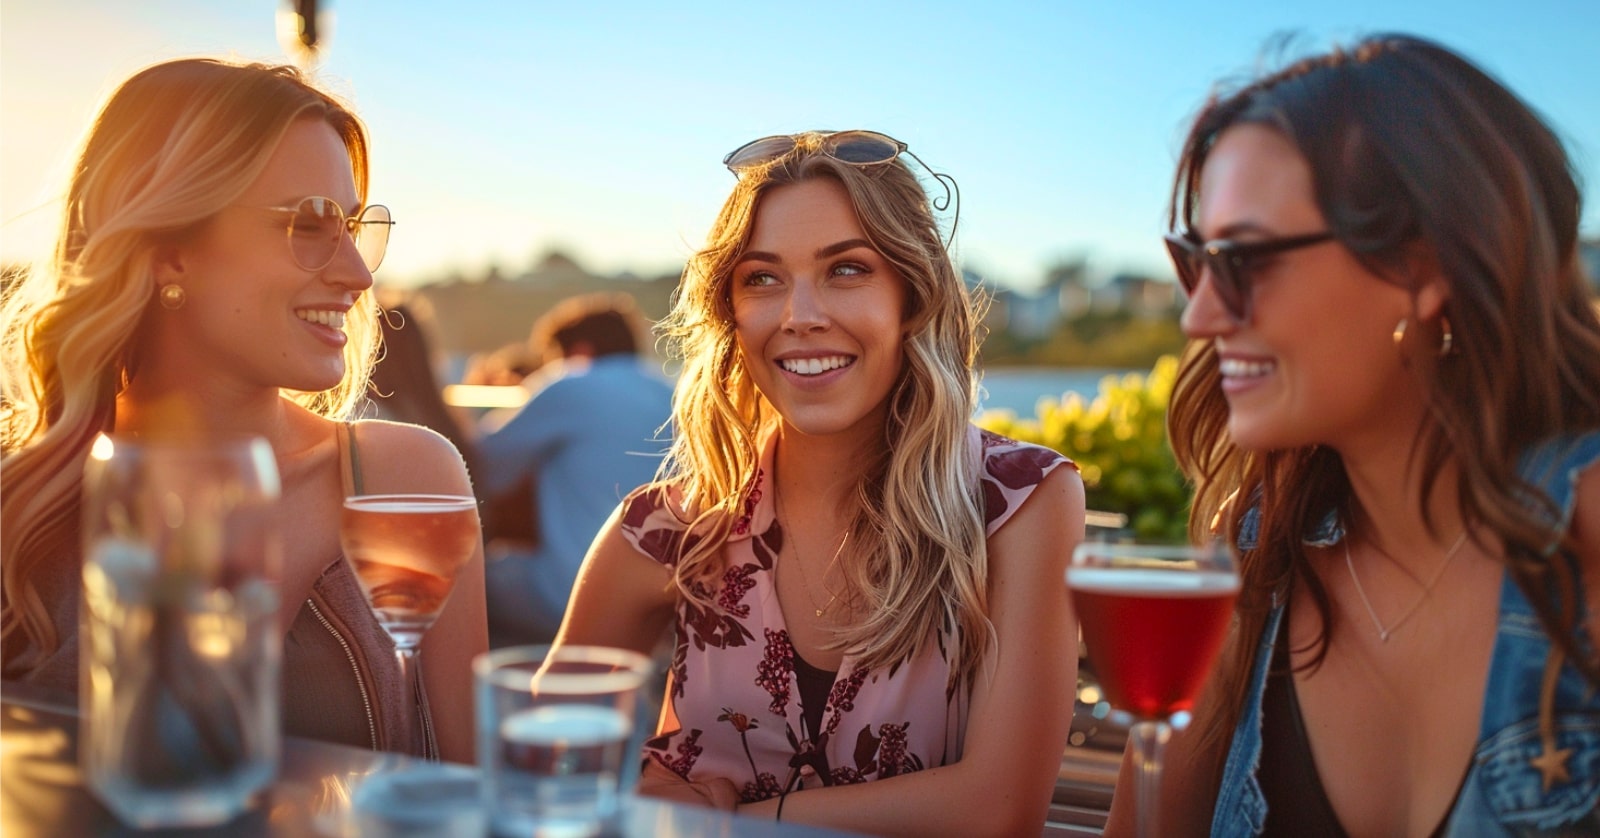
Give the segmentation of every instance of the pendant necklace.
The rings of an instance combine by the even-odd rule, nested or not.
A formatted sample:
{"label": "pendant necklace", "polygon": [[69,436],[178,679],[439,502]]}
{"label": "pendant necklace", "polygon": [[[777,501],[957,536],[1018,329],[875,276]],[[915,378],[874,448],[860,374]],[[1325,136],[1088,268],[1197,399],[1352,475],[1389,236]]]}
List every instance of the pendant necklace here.
{"label": "pendant necklace", "polygon": [[[792,531],[788,540],[794,547],[793,553],[802,578],[802,586],[808,599],[813,607],[815,617],[821,618],[837,599],[838,594],[825,585],[827,575],[838,561],[844,547],[848,540],[849,532],[846,530],[830,562],[823,572],[823,588],[831,593],[827,602],[818,606],[812,591],[812,587],[804,567],[804,562],[799,553],[798,543],[793,538]],[[777,492],[777,503],[781,517],[785,520],[790,520],[782,501],[782,493]]]}
{"label": "pendant necklace", "polygon": [[1467,531],[1464,527],[1463,531],[1446,553],[1445,557],[1431,579],[1424,584],[1422,593],[1402,614],[1393,625],[1386,627],[1378,616],[1362,585],[1354,567],[1349,544],[1351,538],[1347,537],[1343,539],[1345,556],[1348,569],[1356,590],[1372,622],[1377,630],[1381,641],[1387,643],[1394,632],[1406,623],[1428,597],[1466,541]]}

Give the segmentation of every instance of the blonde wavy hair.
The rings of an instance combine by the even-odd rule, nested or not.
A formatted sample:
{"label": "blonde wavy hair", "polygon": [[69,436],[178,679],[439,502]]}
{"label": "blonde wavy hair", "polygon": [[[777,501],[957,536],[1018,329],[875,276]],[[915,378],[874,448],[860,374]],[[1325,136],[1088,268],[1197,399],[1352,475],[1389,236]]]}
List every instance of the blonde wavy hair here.
{"label": "blonde wavy hair", "polygon": [[[0,431],[4,493],[0,501],[0,605],[0,638],[6,651],[5,677],[25,675],[58,649],[60,641],[35,579],[44,563],[78,556],[81,468],[95,436],[115,429],[116,397],[135,377],[157,292],[152,257],[159,246],[194,234],[257,179],[289,126],[299,119],[325,119],[340,135],[348,151],[356,187],[364,203],[369,179],[366,131],[351,110],[290,67],[185,58],[156,65],[134,74],[113,93],[89,130],[69,181],[58,244],[49,265],[36,266],[7,293],[0,314],[0,355],[5,373]],[[370,294],[363,294],[347,320],[346,375],[336,388],[316,393],[285,392],[285,396],[326,417],[341,418],[361,400],[378,345],[377,310]]]}
{"label": "blonde wavy hair", "polygon": [[682,595],[707,608],[714,607],[714,592],[702,581],[721,572],[722,550],[759,466],[758,440],[781,420],[756,388],[737,349],[729,289],[732,268],[747,245],[762,195],[775,188],[812,179],[830,178],[843,186],[868,239],[904,279],[908,293],[905,317],[904,369],[892,392],[879,455],[865,465],[854,491],[856,507],[849,529],[857,560],[845,564],[847,594],[867,619],[842,631],[835,645],[859,657],[867,667],[894,665],[943,632],[956,640],[946,648],[955,682],[971,675],[987,649],[992,628],[987,616],[985,523],[978,486],[980,463],[967,446],[967,430],[974,403],[978,311],[943,244],[928,198],[916,176],[901,160],[868,166],[847,165],[820,152],[820,134],[800,135],[795,150],[767,165],[744,172],[718,216],[705,245],[687,264],[669,315],[658,325],[670,355],[683,361],[673,407],[674,439],[661,475],[680,491],[696,538],[687,540],[673,577]]}

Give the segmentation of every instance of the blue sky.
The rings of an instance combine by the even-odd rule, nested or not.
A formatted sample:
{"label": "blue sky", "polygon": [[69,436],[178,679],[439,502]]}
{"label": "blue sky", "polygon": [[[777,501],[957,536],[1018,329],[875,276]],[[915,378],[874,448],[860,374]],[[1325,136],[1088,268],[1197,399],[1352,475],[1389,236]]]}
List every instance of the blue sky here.
{"label": "blue sky", "polygon": [[[814,128],[870,127],[903,139],[928,165],[956,176],[963,192],[958,248],[963,264],[1002,284],[1028,289],[1051,262],[1082,256],[1099,276],[1123,269],[1168,274],[1159,240],[1171,169],[1186,122],[1216,79],[1250,71],[1275,34],[1294,31],[1308,50],[1372,31],[1401,30],[1433,37],[1464,52],[1520,92],[1563,133],[1586,185],[1585,235],[1600,236],[1600,1],[1534,0],[1513,5],[1482,0],[1352,0],[1319,3],[1167,0],[947,3],[616,2],[333,0],[334,29],[319,77],[357,106],[375,138],[373,199],[391,205],[399,222],[379,281],[402,285],[496,264],[514,273],[555,245],[595,270],[673,271],[701,239],[733,180],[719,159],[748,138]],[[47,252],[65,168],[97,106],[121,78],[150,62],[197,53],[285,61],[273,29],[278,0],[0,0],[0,258],[19,259]]]}

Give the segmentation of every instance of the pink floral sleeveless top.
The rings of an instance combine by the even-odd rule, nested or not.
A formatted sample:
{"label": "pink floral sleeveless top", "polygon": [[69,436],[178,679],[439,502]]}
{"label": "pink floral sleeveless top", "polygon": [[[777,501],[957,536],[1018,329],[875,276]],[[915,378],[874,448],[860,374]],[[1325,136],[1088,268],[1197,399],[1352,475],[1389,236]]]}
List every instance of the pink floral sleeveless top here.
{"label": "pink floral sleeveless top", "polygon": [[[679,726],[661,732],[646,744],[644,755],[689,780],[720,776],[734,781],[746,803],[809,787],[864,782],[955,762],[960,758],[968,707],[967,691],[949,685],[950,668],[944,654],[949,634],[928,637],[914,657],[893,667],[868,670],[858,667],[851,655],[844,656],[823,711],[821,729],[813,734],[802,720],[794,653],[774,587],[773,566],[782,538],[767,485],[775,442],[769,438],[725,552],[725,566],[711,610],[680,598],[668,695]],[[983,460],[981,483],[989,537],[1009,519],[1052,469],[1075,464],[1054,451],[969,427],[970,449]],[[623,501],[622,534],[642,553],[669,567],[676,563],[687,529],[668,503],[666,487],[656,484],[635,491]]]}

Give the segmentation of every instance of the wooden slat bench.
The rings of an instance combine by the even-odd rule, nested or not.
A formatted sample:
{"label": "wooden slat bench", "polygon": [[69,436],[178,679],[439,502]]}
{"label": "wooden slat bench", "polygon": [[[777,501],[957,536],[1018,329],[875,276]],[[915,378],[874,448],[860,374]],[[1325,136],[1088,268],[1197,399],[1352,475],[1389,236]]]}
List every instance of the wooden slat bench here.
{"label": "wooden slat bench", "polygon": [[1052,802],[1043,833],[1050,838],[1064,838],[1068,836],[1093,836],[1102,834],[1106,822],[1127,736],[1126,729],[1108,720],[1094,718],[1094,706],[1076,702],[1070,742],[1064,753]]}

